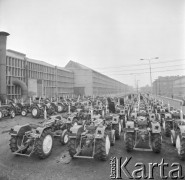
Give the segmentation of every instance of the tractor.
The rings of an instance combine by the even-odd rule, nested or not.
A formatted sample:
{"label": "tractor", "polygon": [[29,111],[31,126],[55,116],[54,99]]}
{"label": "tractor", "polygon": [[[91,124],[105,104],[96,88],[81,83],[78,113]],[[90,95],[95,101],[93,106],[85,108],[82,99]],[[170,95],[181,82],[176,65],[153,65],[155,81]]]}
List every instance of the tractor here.
{"label": "tractor", "polygon": [[72,158],[87,158],[91,159],[95,158],[96,159],[105,161],[108,157],[110,148],[110,137],[107,131],[106,132],[106,127],[103,122],[103,119],[95,119],[97,120],[92,120],[90,124],[82,125],[75,125],[70,129],[71,133],[69,136],[70,138],[68,144],[68,149],[69,153]]}
{"label": "tractor", "polygon": [[13,108],[11,107],[13,106],[7,105],[3,105],[1,106],[0,107],[0,119],[2,119],[4,117],[9,117],[14,118],[15,116],[15,112]]}
{"label": "tractor", "polygon": [[129,121],[127,121],[125,131],[124,137],[125,145],[127,151],[130,152],[134,149],[134,150],[151,151],[158,153],[161,151],[161,141],[162,137],[161,134],[161,130],[160,123],[156,121],[155,117],[152,117],[152,115],[149,115],[149,119],[146,114],[147,113],[141,112],[143,113],[138,113],[136,119]]}
{"label": "tractor", "polygon": [[53,137],[58,136],[56,137],[60,137],[60,141],[63,145],[68,143],[69,138],[68,137],[68,132],[71,126],[71,122],[67,121],[69,120],[64,119],[60,116],[54,116],[50,118],[39,124],[33,124],[17,125],[12,128],[11,129],[9,133],[11,137],[10,140],[10,148],[13,154],[18,155],[20,155],[30,157],[34,152],[38,157],[43,159],[48,157],[51,153],[53,145]]}

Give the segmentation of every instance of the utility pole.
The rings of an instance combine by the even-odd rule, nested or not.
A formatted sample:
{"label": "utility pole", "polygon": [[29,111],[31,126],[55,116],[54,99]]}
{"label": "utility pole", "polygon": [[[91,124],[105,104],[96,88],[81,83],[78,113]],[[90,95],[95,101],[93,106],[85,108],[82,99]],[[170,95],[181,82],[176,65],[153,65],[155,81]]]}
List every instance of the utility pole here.
{"label": "utility pole", "polygon": [[149,62],[149,67],[150,73],[150,77],[151,91],[151,96],[152,94],[152,90],[153,92],[152,87],[152,78],[151,65],[151,60],[158,59],[159,59],[159,57],[156,57],[152,58],[140,59],[141,60],[148,60]]}

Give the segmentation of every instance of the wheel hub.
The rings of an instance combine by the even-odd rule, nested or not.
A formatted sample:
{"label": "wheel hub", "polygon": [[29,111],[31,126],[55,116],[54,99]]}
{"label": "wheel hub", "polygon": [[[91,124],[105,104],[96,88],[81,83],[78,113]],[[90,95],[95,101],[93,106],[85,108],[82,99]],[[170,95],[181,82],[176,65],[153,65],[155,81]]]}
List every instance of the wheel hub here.
{"label": "wheel hub", "polygon": [[65,134],[64,137],[64,143],[66,144],[68,142],[69,138],[68,134]]}
{"label": "wheel hub", "polygon": [[45,154],[48,154],[50,151],[52,147],[52,140],[53,142],[51,135],[47,135],[44,139],[43,144],[43,150]]}
{"label": "wheel hub", "polygon": [[35,107],[32,111],[32,115],[35,116],[37,115],[37,109]]}

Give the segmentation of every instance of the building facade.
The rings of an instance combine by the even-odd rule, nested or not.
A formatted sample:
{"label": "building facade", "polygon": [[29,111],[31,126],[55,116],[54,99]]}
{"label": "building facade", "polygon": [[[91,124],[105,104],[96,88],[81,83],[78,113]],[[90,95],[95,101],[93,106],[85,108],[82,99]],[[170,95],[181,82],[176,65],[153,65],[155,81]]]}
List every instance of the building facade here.
{"label": "building facade", "polygon": [[70,61],[65,67],[65,68],[71,70],[73,73],[74,71],[74,89],[76,94],[85,95],[94,95],[98,96],[102,95],[115,94],[122,93],[126,93],[129,91],[128,86],[107,76],[102,74],[76,62],[72,61]]}
{"label": "building facade", "polygon": [[185,78],[178,76],[168,76],[164,77],[158,77],[153,83],[153,87],[152,85],[153,90],[153,94],[158,95],[169,97],[173,98],[182,99],[183,93],[184,95],[185,85]]}
{"label": "building facade", "polygon": [[104,75],[82,65],[78,63],[71,61],[67,64],[65,68],[52,65],[40,60],[36,60],[28,58],[25,54],[12,50],[7,50],[6,47],[7,36],[9,36],[9,34],[5,32],[0,32],[0,98],[1,100],[18,98],[17,99],[21,98],[25,99],[29,97],[56,97],[78,95],[103,95],[121,93],[128,92],[128,86],[122,83]]}
{"label": "building facade", "polygon": [[180,78],[179,78],[175,80],[174,79],[173,86],[173,91],[174,97],[178,99],[182,99],[185,100],[185,76],[184,76]]}

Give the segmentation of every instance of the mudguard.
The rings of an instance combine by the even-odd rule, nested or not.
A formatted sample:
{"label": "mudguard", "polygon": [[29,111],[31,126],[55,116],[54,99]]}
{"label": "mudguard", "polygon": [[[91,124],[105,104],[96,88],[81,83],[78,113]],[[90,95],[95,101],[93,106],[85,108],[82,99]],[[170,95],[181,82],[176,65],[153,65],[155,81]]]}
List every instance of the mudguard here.
{"label": "mudguard", "polygon": [[30,128],[29,124],[24,124],[26,125],[17,125],[12,128],[11,128],[10,132],[9,132],[11,136],[23,136],[25,133],[26,132],[31,130],[31,126]]}
{"label": "mudguard", "polygon": [[45,129],[48,129],[48,127],[37,127],[36,132],[36,134],[37,132],[39,139]]}
{"label": "mudguard", "polygon": [[70,128],[71,134],[69,136],[70,138],[80,136],[81,134],[84,130],[83,126],[81,125],[74,125],[74,126]]}
{"label": "mudguard", "polygon": [[159,123],[157,122],[151,122],[151,129],[152,133],[161,133],[161,127]]}
{"label": "mudguard", "polygon": [[97,127],[95,133],[95,139],[99,139],[104,138],[105,130],[105,126],[101,127]]}

